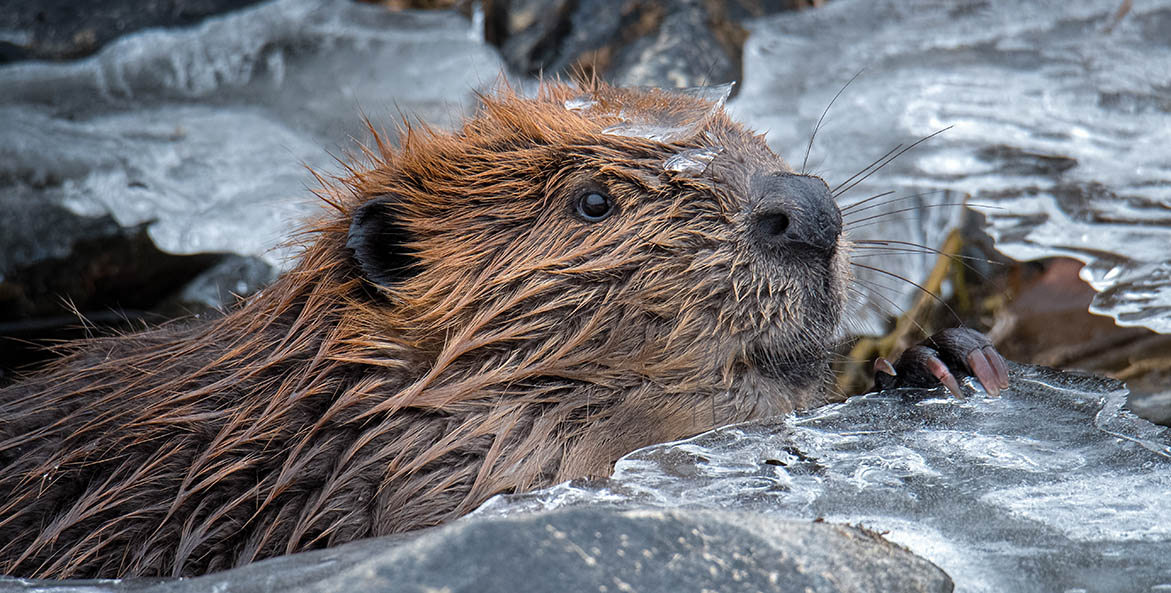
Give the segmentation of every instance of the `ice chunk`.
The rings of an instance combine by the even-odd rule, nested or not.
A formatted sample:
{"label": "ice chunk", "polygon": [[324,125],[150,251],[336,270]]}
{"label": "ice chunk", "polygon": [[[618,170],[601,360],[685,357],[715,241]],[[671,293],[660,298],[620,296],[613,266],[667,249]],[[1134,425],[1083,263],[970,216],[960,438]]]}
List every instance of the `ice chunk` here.
{"label": "ice chunk", "polygon": [[676,93],[695,98],[711,103],[714,107],[723,107],[735,86],[735,82],[723,83],[725,84],[685,88],[672,91]]}
{"label": "ice chunk", "polygon": [[944,389],[892,391],[856,397],[841,403],[783,417],[726,427],[690,439],[635,451],[618,462],[611,480],[571,482],[531,494],[495,497],[473,514],[487,516],[588,504],[743,510],[866,525],[939,565],[955,579],[957,592],[1142,591],[1171,583],[1167,554],[1171,547],[1171,498],[1171,429],[1150,424],[1123,410],[1127,390],[1116,381],[1040,368],[1013,365],[1011,387],[998,398],[953,399]]}
{"label": "ice chunk", "polygon": [[[896,191],[883,219],[846,215],[846,233],[853,238],[899,238],[937,248],[956,221],[955,207],[931,204],[980,203],[998,250],[1020,260],[1064,254],[1089,263],[1082,275],[1100,291],[1091,310],[1115,317],[1122,325],[1141,325],[1163,332],[1171,331],[1171,269],[1167,265],[1171,215],[1171,109],[1167,101],[1171,0],[1135,3],[1121,20],[1114,22],[1120,2],[1078,0],[1056,4],[993,0],[969,10],[950,3],[919,3],[910,11],[902,0],[842,0],[816,10],[782,14],[753,22],[744,51],[744,84],[728,110],[769,135],[769,143],[792,164],[800,166],[816,122],[835,94],[860,70],[830,110],[812,146],[807,168],[824,176],[833,188],[897,145],[906,146],[941,129],[951,128],[888,164],[839,199],[843,206],[885,191]],[[912,279],[925,277],[932,258],[911,255],[898,262],[883,261],[882,268]],[[915,288],[893,281],[874,304],[891,309],[885,298],[904,308]],[[873,275],[859,274],[866,283],[884,281]]]}
{"label": "ice chunk", "polygon": [[283,263],[284,252],[273,248],[294,234],[298,224],[319,207],[307,189],[317,185],[307,166],[327,174],[341,172],[336,160],[370,138],[361,118],[367,114],[377,127],[391,127],[403,113],[440,127],[457,122],[474,101],[474,92],[498,81],[501,64],[493,50],[480,41],[467,20],[453,12],[391,12],[379,6],[319,0],[276,0],[214,18],[188,29],[147,30],[123,37],[87,59],[66,63],[25,62],[0,67],[0,179],[43,188],[47,200],[64,193],[66,205],[76,212],[90,215],[109,213],[122,224],[150,223],[149,234],[161,249],[176,253],[231,251]]}
{"label": "ice chunk", "polygon": [[709,87],[702,87],[682,89],[670,89],[642,88],[643,92],[653,96],[657,94],[679,94],[702,100],[694,106],[684,107],[674,106],[669,110],[658,110],[634,112],[625,110],[617,114],[623,121],[602,131],[606,134],[643,138],[666,143],[676,142],[695,135],[706,122],[708,118],[722,108],[732,89],[732,83]]}
{"label": "ice chunk", "polygon": [[582,95],[566,100],[564,103],[565,108],[571,111],[586,112],[595,107],[597,103],[590,95]]}
{"label": "ice chunk", "polygon": [[701,148],[686,150],[674,155],[666,160],[663,165],[665,170],[693,177],[703,175],[711,161],[723,151],[723,147],[713,146]]}

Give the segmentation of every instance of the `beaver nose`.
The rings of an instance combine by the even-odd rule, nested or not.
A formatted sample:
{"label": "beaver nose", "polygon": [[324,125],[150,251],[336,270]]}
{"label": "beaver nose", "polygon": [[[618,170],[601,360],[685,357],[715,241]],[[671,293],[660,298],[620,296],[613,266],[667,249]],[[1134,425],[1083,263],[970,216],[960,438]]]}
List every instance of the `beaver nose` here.
{"label": "beaver nose", "polygon": [[814,251],[826,254],[832,254],[842,230],[842,217],[824,181],[817,177],[787,173],[758,176],[755,180],[756,192],[760,199],[754,210],[754,228],[757,240],[772,251]]}

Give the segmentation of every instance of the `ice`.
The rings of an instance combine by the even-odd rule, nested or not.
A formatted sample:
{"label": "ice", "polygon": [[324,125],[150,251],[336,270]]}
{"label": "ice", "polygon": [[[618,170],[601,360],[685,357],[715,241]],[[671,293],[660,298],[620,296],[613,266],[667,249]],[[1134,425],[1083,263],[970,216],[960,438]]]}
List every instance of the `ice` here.
{"label": "ice", "polygon": [[[807,168],[836,186],[899,144],[905,146],[947,127],[946,131],[909,151],[842,196],[843,205],[892,189],[894,198],[915,197],[889,204],[885,212],[914,207],[873,222],[846,215],[847,234],[856,238],[899,238],[937,248],[956,221],[956,207],[935,205],[966,201],[984,214],[998,250],[1021,261],[1063,254],[1088,263],[1081,275],[1099,291],[1091,310],[1114,317],[1121,325],[1140,325],[1171,333],[1171,142],[1166,141],[1171,127],[1171,0],[1136,1],[1121,21],[1113,17],[1123,2],[1088,0],[1043,3],[996,0],[969,5],[895,0],[838,0],[818,9],[756,20],[744,51],[744,85],[729,105],[734,114],[768,133],[769,144],[799,169],[815,124],[836,93],[841,92],[813,141]],[[908,256],[883,261],[880,267],[909,278],[924,278],[932,257]],[[863,291],[880,282],[903,291],[886,309],[905,308],[914,287],[862,273]]]}
{"label": "ice", "polygon": [[959,592],[1152,591],[1171,582],[1171,429],[1150,424],[1122,409],[1128,391],[1116,381],[1037,367],[1012,366],[1013,385],[997,399],[979,395],[958,401],[943,389],[898,391],[854,397],[842,403],[781,417],[727,427],[683,441],[645,448],[622,459],[610,480],[569,482],[540,492],[492,499],[473,515],[490,516],[586,504],[742,510],[863,525],[931,560],[951,575]]}
{"label": "ice", "polygon": [[712,161],[723,151],[723,147],[713,146],[702,148],[685,150],[667,159],[663,165],[664,169],[685,176],[695,177],[703,174]]}
{"label": "ice", "polygon": [[622,111],[616,114],[623,121],[603,130],[605,134],[649,139],[654,141],[668,143],[680,141],[696,134],[708,117],[723,107],[733,87],[732,83],[707,87],[700,87],[677,89],[641,88],[642,91],[652,96],[659,94],[677,94],[699,99],[703,102],[694,106],[682,108],[674,105],[670,111],[632,112]]}
{"label": "ice", "polygon": [[363,115],[393,140],[395,125],[405,117],[441,127],[457,123],[474,100],[475,90],[486,90],[499,80],[502,63],[471,23],[454,12],[391,12],[378,6],[320,0],[277,0],[215,18],[189,29],[148,30],[121,38],[90,58],[68,63],[18,63],[0,68],[0,179],[44,191],[45,200],[61,194],[68,208],[88,216],[109,213],[123,226],[150,222],[149,234],[161,249],[176,253],[224,251],[263,256],[273,263],[284,263],[285,250],[273,250],[320,208],[308,189],[318,186],[308,167],[330,175],[342,171],[337,161],[369,140]]}
{"label": "ice", "polygon": [[695,98],[700,99],[709,103],[716,107],[723,107],[731,94],[735,86],[735,82],[724,83],[724,84],[686,88],[673,90],[672,92]]}

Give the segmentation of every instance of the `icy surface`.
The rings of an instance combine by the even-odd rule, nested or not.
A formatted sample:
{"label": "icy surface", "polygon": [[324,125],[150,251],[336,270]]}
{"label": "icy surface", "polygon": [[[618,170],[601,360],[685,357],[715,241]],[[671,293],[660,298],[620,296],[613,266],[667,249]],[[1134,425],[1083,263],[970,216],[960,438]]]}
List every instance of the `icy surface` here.
{"label": "icy surface", "polygon": [[160,248],[177,253],[224,251],[263,256],[278,264],[282,254],[270,250],[293,234],[299,223],[319,210],[308,189],[318,185],[305,166],[328,174],[341,171],[335,160],[369,139],[362,115],[391,132],[404,114],[442,127],[459,121],[475,92],[496,83],[501,67],[497,54],[482,42],[472,24],[453,12],[392,13],[378,6],[326,0],[277,0],[206,21],[195,28],[146,31],[119,39],[91,58],[70,63],[21,63],[0,67],[0,180],[33,188],[83,214],[110,213],[123,226],[150,222],[149,233]]}
{"label": "icy surface", "polygon": [[1013,366],[1013,385],[998,398],[952,399],[944,390],[891,392],[855,397],[845,402],[783,417],[723,428],[683,441],[650,447],[624,457],[610,480],[571,482],[532,494],[493,498],[473,515],[491,516],[585,504],[745,510],[802,518],[862,524],[939,565],[955,580],[959,592],[1045,591],[1144,592],[1171,589],[1171,429],[1152,425],[1122,409],[1127,391],[1115,381],[1034,367]]}
{"label": "icy surface", "polygon": [[[876,221],[868,218],[879,210],[845,216],[850,236],[907,240],[938,248],[955,219],[955,207],[921,207],[967,201],[982,205],[998,250],[1020,260],[1065,254],[1088,263],[1082,275],[1100,292],[1091,309],[1121,322],[1171,333],[1171,123],[1171,0],[1134,2],[1128,15],[1116,21],[1114,16],[1123,1],[1020,2],[1007,0],[966,3],[895,0],[837,0],[820,9],[780,15],[755,22],[744,52],[744,82],[740,95],[729,104],[734,114],[767,133],[770,144],[795,167],[801,167],[812,129],[835,94],[856,74],[827,115],[809,155],[807,170],[824,176],[833,188],[897,145],[905,146],[946,127],[951,128],[895,160],[840,198],[843,205],[883,192],[895,191],[885,212],[914,208]],[[885,258],[880,267],[911,278],[923,278],[932,257]],[[865,283],[900,284],[871,274],[861,274]]]}

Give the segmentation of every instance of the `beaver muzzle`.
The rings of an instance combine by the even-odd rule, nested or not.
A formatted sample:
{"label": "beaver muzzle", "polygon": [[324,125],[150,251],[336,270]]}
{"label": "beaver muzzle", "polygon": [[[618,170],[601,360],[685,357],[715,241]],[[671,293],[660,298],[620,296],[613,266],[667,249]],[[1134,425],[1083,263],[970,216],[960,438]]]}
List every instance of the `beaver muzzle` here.
{"label": "beaver muzzle", "polygon": [[765,251],[776,254],[797,254],[801,257],[815,257],[828,261],[835,253],[842,230],[842,217],[826,183],[819,177],[786,173],[756,176],[753,180],[754,192],[760,198],[753,211],[752,231],[756,240]]}

